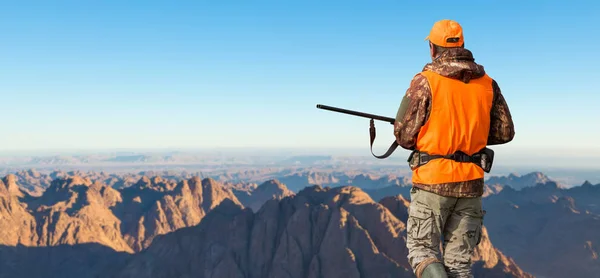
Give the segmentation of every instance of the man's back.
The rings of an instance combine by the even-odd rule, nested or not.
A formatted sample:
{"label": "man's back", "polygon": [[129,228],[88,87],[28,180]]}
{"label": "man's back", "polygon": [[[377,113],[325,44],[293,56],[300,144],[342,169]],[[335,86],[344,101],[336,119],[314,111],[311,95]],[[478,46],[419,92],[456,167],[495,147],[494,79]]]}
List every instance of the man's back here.
{"label": "man's back", "polygon": [[[428,119],[421,129],[417,140],[416,149],[431,154],[448,155],[459,151],[472,155],[486,147],[490,121],[489,117],[493,99],[492,80],[486,75],[466,81],[450,78],[431,71],[425,71],[421,73],[427,78],[431,92],[431,106]],[[463,182],[483,178],[483,172],[482,168],[472,163],[463,163],[450,160],[437,159],[430,162],[416,169],[413,175],[413,182],[429,184],[435,184],[453,182]]]}
{"label": "man's back", "polygon": [[[480,132],[477,141],[472,146],[464,148],[464,143],[451,138],[457,136],[463,138],[472,137],[471,132],[456,135],[458,130],[470,129],[484,131],[486,121],[490,127],[486,130],[486,145],[492,145],[505,143],[511,141],[514,136],[514,129],[510,113],[497,83],[486,74],[484,67],[476,63],[470,50],[463,48],[449,48],[430,63],[424,66],[423,71],[415,75],[405,95],[406,104],[401,106],[397,115],[394,133],[400,146],[406,149],[412,150],[426,148],[430,145],[435,147],[445,145],[445,149],[475,149],[482,146]],[[413,185],[427,191],[445,196],[458,197],[476,197],[482,195],[484,184],[482,171],[478,178],[467,180],[459,176],[430,173],[427,178],[414,173],[421,173],[427,170],[437,172],[433,167],[419,167],[413,174]],[[473,100],[485,102],[489,105],[489,113],[485,110],[486,104],[465,106],[468,101],[462,101],[451,98],[444,102],[438,103],[437,99],[433,99],[433,89],[443,92],[452,88],[433,83],[434,79],[443,80],[473,88],[478,83],[487,84],[491,82],[486,89],[476,91],[489,93]],[[464,120],[459,127],[458,122],[449,120],[446,125],[439,125],[435,132],[427,132],[426,124],[432,121],[444,121],[448,115],[431,119],[432,110],[446,109],[456,117],[471,117],[471,120]],[[433,160],[428,163],[453,163],[445,160]],[[426,76],[433,73],[441,77],[431,79]],[[478,175],[466,173],[463,177],[474,177]],[[472,169],[480,170],[470,165],[462,167]],[[483,117],[474,120],[478,115]],[[461,95],[454,93],[454,97]],[[463,94],[464,99],[469,97]],[[434,136],[436,139],[427,139]],[[432,178],[434,174],[438,178]]]}

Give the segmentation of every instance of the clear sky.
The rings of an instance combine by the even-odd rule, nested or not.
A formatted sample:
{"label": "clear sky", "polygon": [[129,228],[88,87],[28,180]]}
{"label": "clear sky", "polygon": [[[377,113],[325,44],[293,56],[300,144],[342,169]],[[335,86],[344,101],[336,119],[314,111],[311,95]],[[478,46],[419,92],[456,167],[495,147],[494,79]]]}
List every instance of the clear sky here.
{"label": "clear sky", "polygon": [[[434,21],[446,18],[457,20],[464,28],[466,47],[473,51],[476,59],[500,85],[511,109],[516,126],[516,139],[504,149],[536,147],[584,148],[600,152],[600,114],[597,109],[600,102],[598,55],[600,27],[600,5],[591,1],[304,1],[3,1],[0,7],[0,128],[0,151],[55,149],[257,147],[345,147],[368,148],[368,120],[316,109],[315,104],[320,103],[393,117],[412,77],[429,61],[427,44],[424,40]],[[393,139],[391,125],[379,122],[377,152],[382,152]]]}

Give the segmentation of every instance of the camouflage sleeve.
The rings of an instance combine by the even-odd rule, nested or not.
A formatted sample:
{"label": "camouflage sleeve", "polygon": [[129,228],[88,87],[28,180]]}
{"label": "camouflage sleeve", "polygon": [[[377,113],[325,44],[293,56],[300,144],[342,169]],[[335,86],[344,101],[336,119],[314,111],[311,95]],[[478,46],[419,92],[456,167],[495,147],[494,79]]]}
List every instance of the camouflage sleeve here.
{"label": "camouflage sleeve", "polygon": [[397,143],[403,148],[409,150],[414,150],[419,131],[426,121],[429,113],[431,98],[431,93],[427,78],[420,74],[417,74],[412,80],[410,86],[407,90],[403,98],[397,114],[395,123],[394,124],[394,133]]}
{"label": "camouflage sleeve", "polygon": [[492,106],[490,122],[490,128],[488,138],[488,145],[495,145],[508,143],[514,138],[515,132],[511,114],[507,104],[495,79],[493,82],[494,98]]}

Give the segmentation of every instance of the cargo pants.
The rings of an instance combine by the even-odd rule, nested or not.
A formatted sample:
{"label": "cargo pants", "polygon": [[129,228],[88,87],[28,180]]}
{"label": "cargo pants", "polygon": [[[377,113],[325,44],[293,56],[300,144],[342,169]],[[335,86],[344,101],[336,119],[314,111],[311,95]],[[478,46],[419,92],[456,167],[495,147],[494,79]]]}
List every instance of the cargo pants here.
{"label": "cargo pants", "polygon": [[[408,260],[415,274],[420,273],[425,265],[435,260],[442,262],[445,266],[448,277],[454,277],[461,278],[465,277],[472,278],[471,261],[475,247],[480,243],[484,212],[482,206],[481,197],[473,198],[465,198],[445,197],[413,187],[411,191],[411,200],[409,208],[409,216],[407,222],[407,238]],[[443,260],[440,254],[440,243],[443,236]],[[425,263],[419,266],[421,262]]]}

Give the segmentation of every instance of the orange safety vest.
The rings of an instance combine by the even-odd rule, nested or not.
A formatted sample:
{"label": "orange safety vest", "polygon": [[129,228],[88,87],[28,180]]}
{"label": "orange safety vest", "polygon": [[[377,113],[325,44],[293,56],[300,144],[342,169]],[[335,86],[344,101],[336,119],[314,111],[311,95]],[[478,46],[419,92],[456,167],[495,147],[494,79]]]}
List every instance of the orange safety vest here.
{"label": "orange safety vest", "polygon": [[[416,143],[416,149],[431,155],[446,155],[461,151],[467,154],[472,155],[487,146],[487,142],[490,125],[490,115],[493,99],[492,79],[488,75],[475,79],[471,79],[468,84],[459,80],[446,77],[430,71],[424,71],[420,73],[427,78],[431,91],[431,106],[429,118],[421,128]],[[412,179],[413,183],[428,184],[438,184],[465,181],[483,178],[484,172],[482,168],[473,163],[457,162],[450,159],[441,158],[432,160],[414,170]]]}

